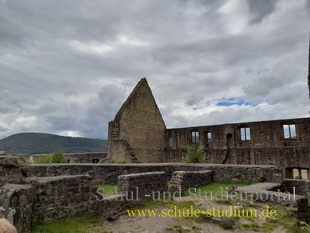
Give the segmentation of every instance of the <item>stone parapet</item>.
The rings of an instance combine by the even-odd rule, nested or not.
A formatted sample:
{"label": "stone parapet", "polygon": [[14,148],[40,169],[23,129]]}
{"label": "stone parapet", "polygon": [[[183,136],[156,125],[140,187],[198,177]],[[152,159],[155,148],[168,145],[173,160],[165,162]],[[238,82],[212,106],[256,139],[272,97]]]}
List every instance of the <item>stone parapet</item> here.
{"label": "stone parapet", "polygon": [[176,191],[180,190],[182,191],[186,190],[190,188],[193,188],[208,184],[212,182],[213,182],[213,171],[209,170],[204,170],[200,171],[177,171],[173,172],[172,177],[170,183],[170,190],[172,191]]}
{"label": "stone parapet", "polygon": [[145,200],[151,200],[167,190],[168,189],[167,184],[167,176],[165,172],[147,172],[145,173],[139,173],[124,175],[120,175],[118,178],[118,191],[123,194],[127,195],[127,198],[138,201]]}

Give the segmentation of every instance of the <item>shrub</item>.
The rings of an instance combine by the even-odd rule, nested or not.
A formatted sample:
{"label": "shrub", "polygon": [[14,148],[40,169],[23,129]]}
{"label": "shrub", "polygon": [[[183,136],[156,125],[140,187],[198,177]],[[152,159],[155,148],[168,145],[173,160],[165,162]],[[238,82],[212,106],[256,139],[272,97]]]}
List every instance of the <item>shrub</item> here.
{"label": "shrub", "polygon": [[205,163],[207,160],[206,152],[205,151],[205,147],[203,146],[197,146],[191,145],[187,147],[187,151],[186,156],[183,161],[183,162],[188,163]]}
{"label": "shrub", "polygon": [[55,163],[67,163],[67,159],[66,158],[62,152],[56,152],[51,155],[46,156],[38,158],[36,161],[37,164]]}
{"label": "shrub", "polygon": [[63,153],[61,152],[56,152],[52,154],[51,157],[51,163],[67,163],[67,161]]}

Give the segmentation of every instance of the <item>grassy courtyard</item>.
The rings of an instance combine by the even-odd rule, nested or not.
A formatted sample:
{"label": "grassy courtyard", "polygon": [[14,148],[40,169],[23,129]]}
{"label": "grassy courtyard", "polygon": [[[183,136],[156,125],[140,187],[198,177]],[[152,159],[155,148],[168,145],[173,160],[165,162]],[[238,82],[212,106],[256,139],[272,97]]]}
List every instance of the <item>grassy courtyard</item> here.
{"label": "grassy courtyard", "polygon": [[[204,215],[195,216],[169,216],[164,217],[159,215],[149,216],[138,215],[130,216],[128,212],[110,223],[106,220],[99,217],[95,218],[84,217],[59,220],[51,223],[47,223],[36,227],[32,233],[129,233],[144,233],[148,232],[161,233],[172,233],[176,232],[183,233],[226,232],[261,232],[280,233],[284,232],[293,233],[297,233],[310,232],[310,228],[307,224],[300,225],[292,210],[282,206],[264,202],[252,202],[236,198],[232,201],[221,201],[215,200],[199,201],[191,200],[185,191],[179,201],[150,201],[140,204],[129,211],[141,211],[144,213],[163,213],[173,209],[195,209],[204,210],[213,208],[227,210],[232,206],[239,210],[254,210],[260,213],[266,209],[266,206],[276,212],[276,216],[270,217],[233,217],[229,218],[225,217],[213,218],[209,218]],[[196,188],[201,192],[214,193],[225,190],[230,186],[245,186],[249,183],[220,183],[218,182]],[[116,193],[116,185],[104,185],[99,187],[107,196]]]}

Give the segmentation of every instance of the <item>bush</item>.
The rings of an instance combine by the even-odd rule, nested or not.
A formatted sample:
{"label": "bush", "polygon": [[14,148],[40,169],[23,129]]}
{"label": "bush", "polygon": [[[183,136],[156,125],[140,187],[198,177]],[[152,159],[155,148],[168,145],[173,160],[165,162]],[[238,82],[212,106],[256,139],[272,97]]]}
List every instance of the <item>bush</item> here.
{"label": "bush", "polygon": [[205,163],[207,160],[206,152],[205,151],[205,147],[203,146],[199,146],[191,145],[187,147],[187,151],[186,156],[183,161],[183,162],[188,163]]}
{"label": "bush", "polygon": [[42,157],[41,157],[38,159],[36,161],[37,164],[56,163],[67,163],[67,159],[66,158],[62,152],[56,152],[51,155],[46,156]]}
{"label": "bush", "polygon": [[63,153],[61,152],[56,152],[52,154],[51,157],[51,163],[67,163],[67,161]]}

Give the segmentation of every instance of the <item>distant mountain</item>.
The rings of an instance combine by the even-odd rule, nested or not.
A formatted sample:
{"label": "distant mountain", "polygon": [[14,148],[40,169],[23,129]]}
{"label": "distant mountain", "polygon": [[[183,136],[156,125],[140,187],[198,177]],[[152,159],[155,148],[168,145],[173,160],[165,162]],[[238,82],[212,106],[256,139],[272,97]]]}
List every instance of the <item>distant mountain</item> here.
{"label": "distant mountain", "polygon": [[95,152],[107,152],[107,140],[75,137],[68,137],[51,134],[39,133],[19,133],[0,140],[0,151],[5,151],[6,154],[18,153],[19,154],[45,154],[52,153],[57,151],[61,151],[65,153],[72,153]]}

